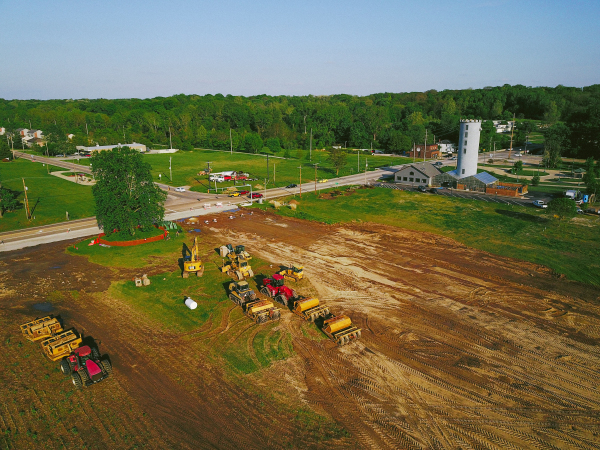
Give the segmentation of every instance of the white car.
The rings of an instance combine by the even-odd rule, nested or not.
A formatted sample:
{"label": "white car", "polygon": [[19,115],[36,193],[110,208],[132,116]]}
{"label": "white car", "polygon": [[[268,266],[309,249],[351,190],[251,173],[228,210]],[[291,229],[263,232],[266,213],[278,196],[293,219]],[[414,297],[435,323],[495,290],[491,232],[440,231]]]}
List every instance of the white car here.
{"label": "white car", "polygon": [[547,208],[548,206],[544,201],[540,200],[536,200],[532,202],[535,207],[543,208]]}
{"label": "white car", "polygon": [[176,190],[174,191],[179,192],[185,192],[185,188],[182,187],[178,187],[174,189]]}

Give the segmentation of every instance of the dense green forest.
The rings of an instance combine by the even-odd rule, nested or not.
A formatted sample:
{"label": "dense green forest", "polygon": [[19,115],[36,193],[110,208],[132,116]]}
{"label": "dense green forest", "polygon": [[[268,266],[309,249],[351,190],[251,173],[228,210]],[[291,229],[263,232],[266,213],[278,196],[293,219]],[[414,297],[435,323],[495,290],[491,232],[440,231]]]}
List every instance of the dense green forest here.
{"label": "dense green forest", "polygon": [[[553,88],[504,85],[477,89],[375,94],[363,97],[347,95],[315,96],[273,96],[261,95],[249,97],[214,95],[179,95],[149,99],[9,100],[0,99],[0,125],[10,131],[20,127],[42,129],[50,141],[52,153],[63,152],[65,136],[72,132],[75,136],[73,144],[114,144],[136,141],[152,147],[169,144],[170,132],[173,147],[190,151],[193,147],[223,149],[230,149],[230,133],[235,151],[261,152],[268,150],[309,148],[312,129],[312,148],[321,148],[339,144],[345,147],[383,149],[394,152],[408,151],[415,143],[423,143],[427,131],[428,143],[445,139],[457,142],[459,118],[511,120],[514,114],[517,120],[516,144],[523,142],[528,133],[542,131],[546,144],[556,155],[600,158],[600,85],[578,88],[559,86]],[[490,142],[495,141],[500,148],[507,146],[510,136],[496,134],[490,122],[484,122],[480,147],[489,150]],[[7,140],[1,138],[0,147],[6,148]]]}

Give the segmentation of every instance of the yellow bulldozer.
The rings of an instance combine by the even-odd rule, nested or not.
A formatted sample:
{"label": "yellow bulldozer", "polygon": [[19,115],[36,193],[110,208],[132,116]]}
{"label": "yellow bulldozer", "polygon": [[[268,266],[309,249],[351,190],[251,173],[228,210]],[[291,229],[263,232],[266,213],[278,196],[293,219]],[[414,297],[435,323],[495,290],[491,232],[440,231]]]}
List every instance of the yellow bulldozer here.
{"label": "yellow bulldozer", "polygon": [[233,279],[238,281],[242,280],[246,278],[250,278],[254,277],[254,273],[252,269],[247,260],[242,256],[229,254],[227,260],[223,262],[221,269],[222,273],[226,273]]}
{"label": "yellow bulldozer", "polygon": [[183,267],[182,278],[188,278],[190,273],[194,273],[199,277],[203,276],[204,270],[204,266],[201,261],[199,257],[199,251],[198,246],[197,237],[194,237],[193,245],[192,245],[191,249],[184,247],[183,263]]}
{"label": "yellow bulldozer", "polygon": [[47,316],[42,318],[36,319],[25,323],[20,326],[21,331],[25,338],[33,342],[50,337],[63,331],[63,329],[59,321],[55,318],[51,316]]}
{"label": "yellow bulldozer", "polygon": [[282,274],[285,278],[292,281],[298,281],[302,280],[304,275],[303,272],[303,266],[295,264],[289,264],[283,267],[283,269],[278,272],[281,276]]}

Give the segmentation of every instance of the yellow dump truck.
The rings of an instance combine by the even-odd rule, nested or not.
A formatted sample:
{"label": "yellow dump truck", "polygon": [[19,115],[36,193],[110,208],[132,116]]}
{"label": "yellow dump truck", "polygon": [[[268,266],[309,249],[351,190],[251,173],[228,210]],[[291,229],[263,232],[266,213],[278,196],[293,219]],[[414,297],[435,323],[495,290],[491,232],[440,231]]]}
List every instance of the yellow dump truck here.
{"label": "yellow dump truck", "polygon": [[47,316],[45,317],[36,319],[21,325],[20,326],[21,331],[27,340],[34,342],[39,340],[48,338],[63,331],[63,329],[59,321],[51,316]]}
{"label": "yellow dump truck", "polygon": [[73,330],[68,330],[42,341],[42,349],[45,355],[52,361],[56,361],[68,355],[81,344],[82,340]]}
{"label": "yellow dump truck", "polygon": [[319,317],[326,318],[330,316],[330,311],[328,307],[324,305],[320,305],[319,299],[315,297],[316,298],[306,298],[297,300],[294,305],[292,311],[304,319],[313,322]]}
{"label": "yellow dump truck", "polygon": [[324,321],[323,326],[323,330],[327,336],[336,342],[339,346],[345,345],[360,338],[362,330],[353,325],[351,319],[347,316],[341,315],[339,316],[333,317]]}
{"label": "yellow dump truck", "polygon": [[255,302],[247,303],[244,307],[246,315],[256,322],[258,324],[276,320],[280,319],[280,312],[279,308],[276,308],[272,302],[268,300],[260,300]]}

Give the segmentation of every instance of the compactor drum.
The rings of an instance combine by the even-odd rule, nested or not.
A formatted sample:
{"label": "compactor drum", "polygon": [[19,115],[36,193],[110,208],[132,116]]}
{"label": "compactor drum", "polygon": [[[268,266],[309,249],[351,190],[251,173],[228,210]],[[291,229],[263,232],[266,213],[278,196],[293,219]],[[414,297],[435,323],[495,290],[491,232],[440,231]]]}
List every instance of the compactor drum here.
{"label": "compactor drum", "polygon": [[362,330],[353,325],[351,319],[347,316],[341,315],[339,316],[333,317],[324,321],[323,326],[323,330],[328,337],[336,342],[339,346],[345,345],[360,338]]}
{"label": "compactor drum", "polygon": [[42,318],[36,319],[21,325],[20,326],[21,331],[25,338],[33,342],[50,337],[63,331],[63,328],[57,319],[51,316],[47,316]]}

